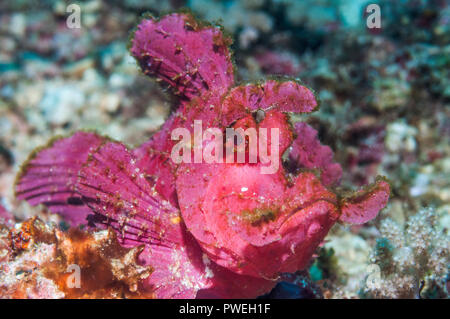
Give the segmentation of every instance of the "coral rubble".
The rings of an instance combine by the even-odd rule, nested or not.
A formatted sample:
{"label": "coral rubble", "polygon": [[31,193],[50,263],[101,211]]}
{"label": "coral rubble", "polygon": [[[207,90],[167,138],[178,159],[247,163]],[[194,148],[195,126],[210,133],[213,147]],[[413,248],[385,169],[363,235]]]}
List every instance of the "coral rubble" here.
{"label": "coral rubble", "polygon": [[22,223],[18,229],[11,229],[1,228],[1,246],[2,258],[0,262],[0,298],[152,298],[152,292],[139,289],[140,282],[152,273],[152,268],[140,266],[136,261],[144,246],[129,249],[123,248],[117,240],[115,232],[111,230],[105,230],[88,233],[75,228],[66,231],[62,231],[36,218],[32,218]]}

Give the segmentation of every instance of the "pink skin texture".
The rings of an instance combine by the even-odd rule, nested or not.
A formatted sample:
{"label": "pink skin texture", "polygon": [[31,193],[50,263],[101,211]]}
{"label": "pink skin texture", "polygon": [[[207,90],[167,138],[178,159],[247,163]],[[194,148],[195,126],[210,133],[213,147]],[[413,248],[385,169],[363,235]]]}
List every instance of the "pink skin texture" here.
{"label": "pink skin texture", "polygon": [[[253,298],[268,291],[287,273],[303,269],[308,265],[314,252],[334,224],[339,221],[354,224],[361,224],[373,219],[387,203],[390,191],[389,185],[382,177],[365,189],[346,197],[337,195],[331,188],[338,185],[342,174],[342,167],[333,161],[333,151],[319,142],[316,129],[302,122],[291,125],[288,118],[290,113],[310,113],[319,106],[312,91],[294,80],[269,80],[256,84],[236,85],[228,38],[217,27],[200,23],[187,13],[176,13],[159,18],[147,17],[141,21],[134,33],[130,50],[144,73],[168,85],[179,98],[179,106],[155,135],[138,148],[132,149],[91,132],[78,132],[69,137],[57,139],[33,154],[23,167],[16,186],[17,196],[33,205],[44,204],[53,212],[59,214],[73,225],[87,224],[97,227],[111,227],[117,232],[121,244],[126,247],[146,245],[139,262],[153,267],[154,271],[144,284],[158,298]],[[226,128],[277,128],[279,132],[279,167],[274,174],[261,174],[261,167],[268,164],[259,160],[255,163],[174,163],[169,156],[176,141],[171,139],[171,130],[182,127],[192,131],[194,120],[201,120],[203,129],[218,128],[224,132]],[[289,162],[289,171],[282,163],[285,151]],[[203,147],[213,142],[205,141]]]}

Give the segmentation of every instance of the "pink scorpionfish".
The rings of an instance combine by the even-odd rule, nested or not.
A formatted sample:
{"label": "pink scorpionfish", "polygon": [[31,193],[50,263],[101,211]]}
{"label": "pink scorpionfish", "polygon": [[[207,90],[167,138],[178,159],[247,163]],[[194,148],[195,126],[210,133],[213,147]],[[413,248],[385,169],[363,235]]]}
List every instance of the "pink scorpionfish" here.
{"label": "pink scorpionfish", "polygon": [[[158,19],[145,17],[134,32],[130,49],[144,73],[168,84],[179,99],[179,107],[149,141],[134,149],[91,132],[78,132],[68,138],[57,138],[33,154],[24,165],[16,186],[17,196],[33,205],[45,204],[51,212],[59,214],[73,225],[86,224],[97,227],[112,227],[117,233],[122,246],[146,245],[139,261],[154,268],[152,275],[141,284],[141,289],[150,289],[157,298],[203,298],[207,297],[252,298],[267,292],[286,274],[304,269],[331,227],[338,221],[361,224],[373,219],[387,203],[390,191],[389,184],[381,178],[364,190],[347,197],[339,197],[331,189],[338,184],[342,171],[340,164],[334,163],[331,149],[319,142],[316,131],[305,123],[289,124],[289,113],[310,113],[318,107],[317,101],[312,91],[293,80],[270,80],[256,84],[236,85],[228,37],[224,36],[218,27],[200,23],[187,13],[174,13]],[[193,131],[194,121],[201,121],[201,129],[214,128],[224,131],[228,128],[278,128],[278,160],[283,163],[272,174],[262,174],[260,169],[269,164],[259,159],[255,162],[175,163],[170,156],[176,141],[170,136],[173,129],[181,127]],[[212,139],[201,142],[204,149],[214,143]],[[272,150],[271,138],[267,138],[268,149]]]}

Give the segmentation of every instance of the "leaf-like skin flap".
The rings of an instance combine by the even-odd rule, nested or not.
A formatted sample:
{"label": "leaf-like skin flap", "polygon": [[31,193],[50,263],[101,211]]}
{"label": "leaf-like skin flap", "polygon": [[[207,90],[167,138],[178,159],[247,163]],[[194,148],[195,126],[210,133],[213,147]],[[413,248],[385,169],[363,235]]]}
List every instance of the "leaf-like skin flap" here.
{"label": "leaf-like skin flap", "polygon": [[354,224],[363,224],[375,218],[379,211],[381,211],[387,204],[390,193],[390,184],[384,179],[380,178],[373,184],[368,186],[364,189],[352,195],[341,200],[340,207],[341,205],[341,213],[340,220],[347,223]]}
{"label": "leaf-like skin flap", "polygon": [[332,186],[338,184],[342,175],[342,169],[340,164],[333,162],[333,153],[330,147],[321,144],[317,136],[317,131],[306,123],[302,122],[297,122],[294,127],[294,131],[297,136],[292,144],[292,148],[289,154],[289,158],[294,164],[296,169],[306,168],[309,169],[319,169],[321,172],[321,181],[327,186]]}
{"label": "leaf-like skin flap", "polygon": [[175,93],[190,100],[195,96],[199,96],[211,90],[219,95],[223,95],[234,82],[233,68],[230,51],[228,47],[231,43],[231,39],[223,35],[219,27],[205,25],[198,21],[190,13],[174,13],[158,19],[150,17],[144,18],[138,26],[131,41],[131,54],[136,58],[145,74],[157,77],[170,85],[174,89]]}
{"label": "leaf-like skin flap", "polygon": [[69,137],[65,138],[55,138],[46,146],[35,151],[24,164],[17,178],[16,187],[16,195],[18,199],[22,199],[27,201],[32,205],[43,204],[48,207],[51,212],[60,214],[63,218],[73,226],[75,226],[86,223],[86,217],[91,211],[82,201],[80,196],[75,191],[75,186],[78,172],[87,159],[90,153],[107,139],[90,132],[81,132],[76,133]]}
{"label": "leaf-like skin flap", "polygon": [[267,111],[270,110],[276,110],[281,112],[304,113],[309,113],[314,111],[317,107],[318,103],[312,91],[304,86],[294,81],[289,81],[269,80],[261,84],[251,84],[235,87],[228,93],[223,102],[222,109],[222,123],[225,127],[229,125],[233,122],[249,113],[259,110]]}

